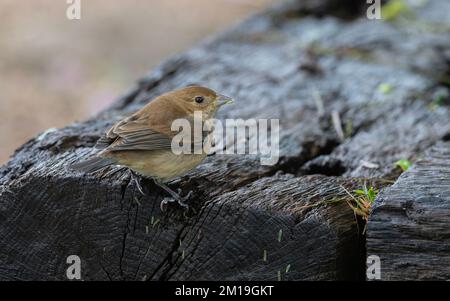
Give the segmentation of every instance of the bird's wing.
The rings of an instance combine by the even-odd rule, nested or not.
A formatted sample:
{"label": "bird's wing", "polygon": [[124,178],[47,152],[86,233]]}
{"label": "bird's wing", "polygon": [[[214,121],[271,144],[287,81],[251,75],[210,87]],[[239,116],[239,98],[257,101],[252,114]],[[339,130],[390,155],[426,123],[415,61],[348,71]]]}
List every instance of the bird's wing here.
{"label": "bird's wing", "polygon": [[101,149],[105,149],[109,151],[140,150],[152,150],[171,149],[171,137],[153,130],[149,127],[147,118],[138,118],[134,115],[121,121],[115,125],[102,137],[98,141],[96,147]]}

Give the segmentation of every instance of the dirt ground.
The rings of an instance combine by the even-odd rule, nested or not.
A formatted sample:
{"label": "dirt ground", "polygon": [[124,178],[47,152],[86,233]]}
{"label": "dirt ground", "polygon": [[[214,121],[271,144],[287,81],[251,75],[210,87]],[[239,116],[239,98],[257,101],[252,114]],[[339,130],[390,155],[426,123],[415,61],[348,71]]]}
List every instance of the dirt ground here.
{"label": "dirt ground", "polygon": [[139,78],[164,58],[187,48],[212,33],[222,30],[249,15],[278,0],[133,0],[129,1],[81,0],[81,20],[70,20],[66,18],[67,1],[37,0],[20,1],[14,0],[0,0],[0,164],[4,163],[17,147],[43,130],[53,127],[61,127],[75,121],[84,119],[108,106],[116,97],[125,91]]}

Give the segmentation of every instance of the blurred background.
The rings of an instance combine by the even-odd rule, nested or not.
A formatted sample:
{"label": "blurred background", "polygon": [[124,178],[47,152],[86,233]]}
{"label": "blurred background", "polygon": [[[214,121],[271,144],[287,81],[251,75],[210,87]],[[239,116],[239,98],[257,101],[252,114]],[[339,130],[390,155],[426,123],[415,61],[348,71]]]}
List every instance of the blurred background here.
{"label": "blurred background", "polygon": [[29,0],[25,1],[0,0],[0,133],[1,137],[0,152],[0,164],[5,163],[14,150],[41,131],[51,127],[62,127],[74,121],[80,121],[105,108],[117,97],[133,85],[135,81],[168,56],[183,51],[209,35],[222,30],[250,15],[280,0],[131,0],[125,1],[81,0],[81,20],[70,20],[66,18],[67,0]]}

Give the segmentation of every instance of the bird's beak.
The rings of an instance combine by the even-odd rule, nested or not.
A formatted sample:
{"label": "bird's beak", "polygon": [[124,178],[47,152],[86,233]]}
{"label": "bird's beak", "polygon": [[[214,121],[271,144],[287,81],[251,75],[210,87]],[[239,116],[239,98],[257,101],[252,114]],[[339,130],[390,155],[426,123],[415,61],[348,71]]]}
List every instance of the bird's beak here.
{"label": "bird's beak", "polygon": [[217,104],[219,107],[224,105],[227,104],[232,103],[235,101],[232,98],[224,95],[219,94],[216,99],[217,103]]}

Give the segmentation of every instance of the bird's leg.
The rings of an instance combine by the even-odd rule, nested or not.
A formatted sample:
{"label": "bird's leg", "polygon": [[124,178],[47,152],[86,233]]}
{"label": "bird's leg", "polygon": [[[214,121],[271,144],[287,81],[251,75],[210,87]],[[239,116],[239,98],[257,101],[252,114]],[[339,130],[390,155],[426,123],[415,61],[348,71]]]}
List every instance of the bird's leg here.
{"label": "bird's leg", "polygon": [[[211,140],[211,147],[214,148],[215,148],[216,145],[215,140],[213,137]],[[216,155],[216,150],[213,151],[213,152],[207,155],[208,157]]]}
{"label": "bird's leg", "polygon": [[171,189],[166,185],[163,183],[156,180],[154,180],[155,184],[162,188],[164,190],[171,195],[172,199],[167,199],[165,198],[161,203],[161,210],[164,211],[164,206],[171,202],[177,201],[178,204],[186,210],[190,209],[189,208],[189,207],[186,203],[186,202],[191,196],[193,192],[191,190],[186,196],[182,197],[180,196],[181,190],[182,189],[178,189],[177,192],[176,192]]}
{"label": "bird's leg", "polygon": [[143,190],[143,187],[141,186],[140,179],[141,181],[140,176],[130,169],[131,177],[133,181],[134,181],[136,186],[138,190],[142,195],[146,195]]}

